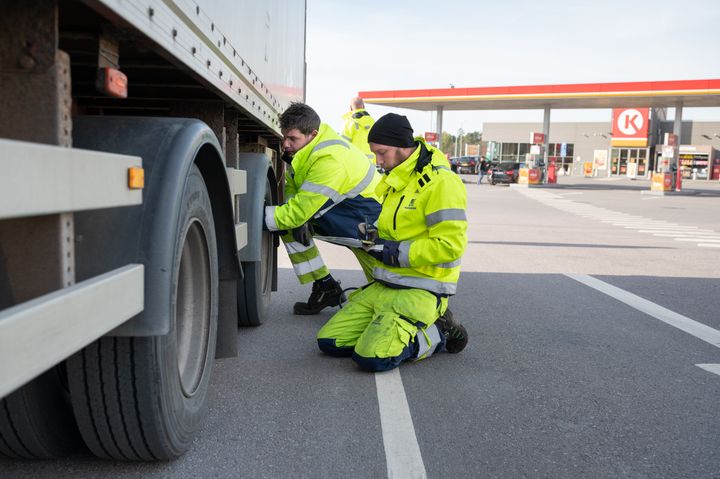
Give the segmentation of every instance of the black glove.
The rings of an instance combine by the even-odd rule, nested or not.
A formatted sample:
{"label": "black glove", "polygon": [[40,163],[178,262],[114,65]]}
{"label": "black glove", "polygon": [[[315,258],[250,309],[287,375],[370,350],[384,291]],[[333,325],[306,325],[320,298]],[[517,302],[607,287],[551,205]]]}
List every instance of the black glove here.
{"label": "black glove", "polygon": [[296,228],[291,230],[294,240],[306,246],[310,246],[312,238],[312,229],[308,223],[304,223],[304,224]]}
{"label": "black glove", "polygon": [[384,245],[382,250],[373,249],[367,250],[368,254],[381,261],[388,266],[399,267],[399,248],[400,242],[389,240],[377,239]]}
{"label": "black glove", "polygon": [[389,266],[396,267],[400,267],[399,258],[399,248],[400,242],[389,240],[385,240],[382,252],[382,259],[383,263]]}

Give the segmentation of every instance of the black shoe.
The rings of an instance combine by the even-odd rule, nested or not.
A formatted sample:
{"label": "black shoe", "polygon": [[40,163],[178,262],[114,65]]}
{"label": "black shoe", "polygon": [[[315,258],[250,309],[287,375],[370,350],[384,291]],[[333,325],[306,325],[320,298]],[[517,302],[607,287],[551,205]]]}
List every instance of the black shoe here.
{"label": "black shoe", "polygon": [[343,292],[339,281],[332,283],[329,287],[323,288],[318,281],[313,282],[312,291],[307,303],[299,302],[295,303],[293,310],[294,314],[299,315],[313,315],[318,313],[326,307],[338,306],[347,299]]}
{"label": "black shoe", "polygon": [[439,317],[436,322],[439,330],[446,337],[445,349],[450,353],[459,353],[465,348],[468,342],[468,335],[465,327],[455,320],[451,311],[447,309],[444,315]]}

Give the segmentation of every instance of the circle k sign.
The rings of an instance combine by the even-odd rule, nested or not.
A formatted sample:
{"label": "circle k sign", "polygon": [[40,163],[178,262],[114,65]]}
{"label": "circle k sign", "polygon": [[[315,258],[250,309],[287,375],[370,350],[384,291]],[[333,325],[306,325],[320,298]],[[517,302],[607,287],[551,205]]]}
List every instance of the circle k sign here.
{"label": "circle k sign", "polygon": [[642,109],[640,110],[632,108],[627,109],[614,109],[613,137],[638,138],[647,138],[649,109]]}
{"label": "circle k sign", "polygon": [[642,129],[644,122],[642,115],[637,109],[628,109],[621,112],[616,121],[617,127],[623,134],[631,136],[637,135]]}

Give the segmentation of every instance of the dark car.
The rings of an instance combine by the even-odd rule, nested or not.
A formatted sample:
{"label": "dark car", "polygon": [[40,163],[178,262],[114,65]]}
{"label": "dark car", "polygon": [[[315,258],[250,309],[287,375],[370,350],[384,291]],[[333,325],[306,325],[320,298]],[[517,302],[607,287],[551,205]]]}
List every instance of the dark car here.
{"label": "dark car", "polygon": [[451,157],[449,158],[451,169],[452,171],[457,173],[458,158],[456,157]]}
{"label": "dark car", "polygon": [[519,169],[524,165],[517,162],[502,162],[492,164],[488,171],[490,182],[493,185],[500,183],[504,183],[508,184],[513,183],[517,183],[519,174]]}
{"label": "dark car", "polygon": [[457,174],[477,174],[477,171],[479,163],[479,156],[465,156],[457,158]]}

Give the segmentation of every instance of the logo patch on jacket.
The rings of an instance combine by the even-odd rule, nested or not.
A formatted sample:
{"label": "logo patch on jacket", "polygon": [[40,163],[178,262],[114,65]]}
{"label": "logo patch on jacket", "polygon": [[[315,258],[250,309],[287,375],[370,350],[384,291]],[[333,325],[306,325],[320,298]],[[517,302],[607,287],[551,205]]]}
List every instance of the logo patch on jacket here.
{"label": "logo patch on jacket", "polygon": [[406,209],[414,210],[416,209],[415,202],[415,198],[411,198],[409,203],[408,204],[405,208]]}

